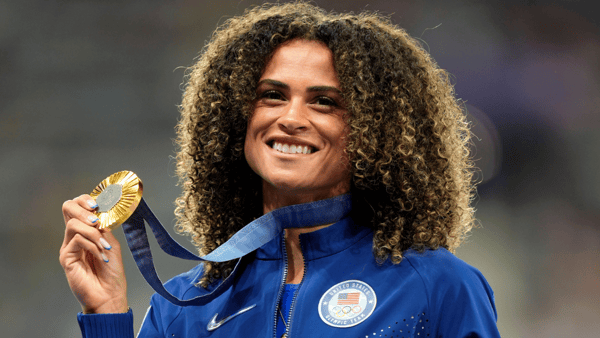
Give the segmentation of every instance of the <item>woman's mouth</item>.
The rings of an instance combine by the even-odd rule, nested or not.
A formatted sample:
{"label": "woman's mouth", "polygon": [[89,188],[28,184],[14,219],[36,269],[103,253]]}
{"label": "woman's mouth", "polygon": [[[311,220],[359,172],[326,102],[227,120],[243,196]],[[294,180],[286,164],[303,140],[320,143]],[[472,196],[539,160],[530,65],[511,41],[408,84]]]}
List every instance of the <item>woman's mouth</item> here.
{"label": "woman's mouth", "polygon": [[309,154],[313,152],[315,152],[314,151],[313,147],[306,145],[295,144],[291,144],[273,141],[270,147],[280,152],[288,154]]}

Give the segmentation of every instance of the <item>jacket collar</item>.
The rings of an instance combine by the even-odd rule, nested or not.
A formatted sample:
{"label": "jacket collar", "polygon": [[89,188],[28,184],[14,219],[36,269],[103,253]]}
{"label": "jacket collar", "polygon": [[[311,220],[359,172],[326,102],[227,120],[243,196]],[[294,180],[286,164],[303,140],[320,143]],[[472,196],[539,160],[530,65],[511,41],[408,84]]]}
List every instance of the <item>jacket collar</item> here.
{"label": "jacket collar", "polygon": [[[355,224],[351,217],[348,216],[344,218],[328,227],[312,232],[300,235],[300,242],[305,261],[307,261],[329,256],[342,251],[348,248],[372,232],[369,228]],[[264,245],[256,251],[256,258],[263,260],[272,260],[283,259],[283,239],[284,233],[282,232],[279,236]]]}

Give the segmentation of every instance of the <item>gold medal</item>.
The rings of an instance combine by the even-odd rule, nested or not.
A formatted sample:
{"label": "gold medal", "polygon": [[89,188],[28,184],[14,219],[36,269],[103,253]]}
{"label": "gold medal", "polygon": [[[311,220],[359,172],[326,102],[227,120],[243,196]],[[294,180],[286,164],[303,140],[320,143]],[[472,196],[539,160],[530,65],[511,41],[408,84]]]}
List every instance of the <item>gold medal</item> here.
{"label": "gold medal", "polygon": [[138,178],[136,174],[130,171],[122,171],[114,174],[103,180],[93,191],[90,196],[96,200],[98,208],[95,214],[99,219],[99,229],[112,229],[119,226],[131,216],[141,201],[143,188],[142,181]]}

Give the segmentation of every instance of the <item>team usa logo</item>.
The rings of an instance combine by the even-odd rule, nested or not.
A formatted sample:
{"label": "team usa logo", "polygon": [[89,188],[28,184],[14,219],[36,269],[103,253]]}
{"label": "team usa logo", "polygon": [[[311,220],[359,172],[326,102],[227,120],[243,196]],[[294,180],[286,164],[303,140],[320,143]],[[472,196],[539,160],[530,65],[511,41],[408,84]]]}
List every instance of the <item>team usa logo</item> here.
{"label": "team usa logo", "polygon": [[362,322],[370,316],[375,309],[377,301],[375,293],[369,285],[359,280],[349,280],[337,284],[330,288],[321,298],[318,307],[320,318],[327,324],[334,327],[345,328],[354,326]]}

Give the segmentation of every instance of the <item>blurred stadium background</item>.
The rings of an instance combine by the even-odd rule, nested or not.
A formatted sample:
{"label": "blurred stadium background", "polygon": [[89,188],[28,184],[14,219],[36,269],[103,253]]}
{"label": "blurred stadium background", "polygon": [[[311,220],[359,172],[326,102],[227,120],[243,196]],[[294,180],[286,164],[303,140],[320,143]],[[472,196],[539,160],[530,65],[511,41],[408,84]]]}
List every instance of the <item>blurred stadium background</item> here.
{"label": "blurred stadium background", "polygon": [[[477,164],[481,170],[476,209],[481,225],[456,254],[482,271],[495,291],[500,330],[504,337],[597,337],[600,327],[600,159],[600,19],[592,1],[319,1],[313,2],[327,10],[346,11],[374,10],[391,16],[394,22],[422,41],[441,67],[452,73],[457,95],[465,101],[474,127]],[[179,192],[174,175],[174,129],[185,66],[190,66],[217,25],[261,1],[232,0],[190,1],[74,1],[0,1],[0,333],[2,337],[79,337],[76,313],[81,309],[69,289],[57,257],[63,234],[61,202],[89,191],[106,176],[120,170],[134,170],[144,181],[145,198],[168,229],[172,231],[174,200]],[[152,291],[142,279],[125,247],[125,262],[128,272],[130,302],[138,330]],[[157,270],[165,280],[192,267],[156,251]]]}

